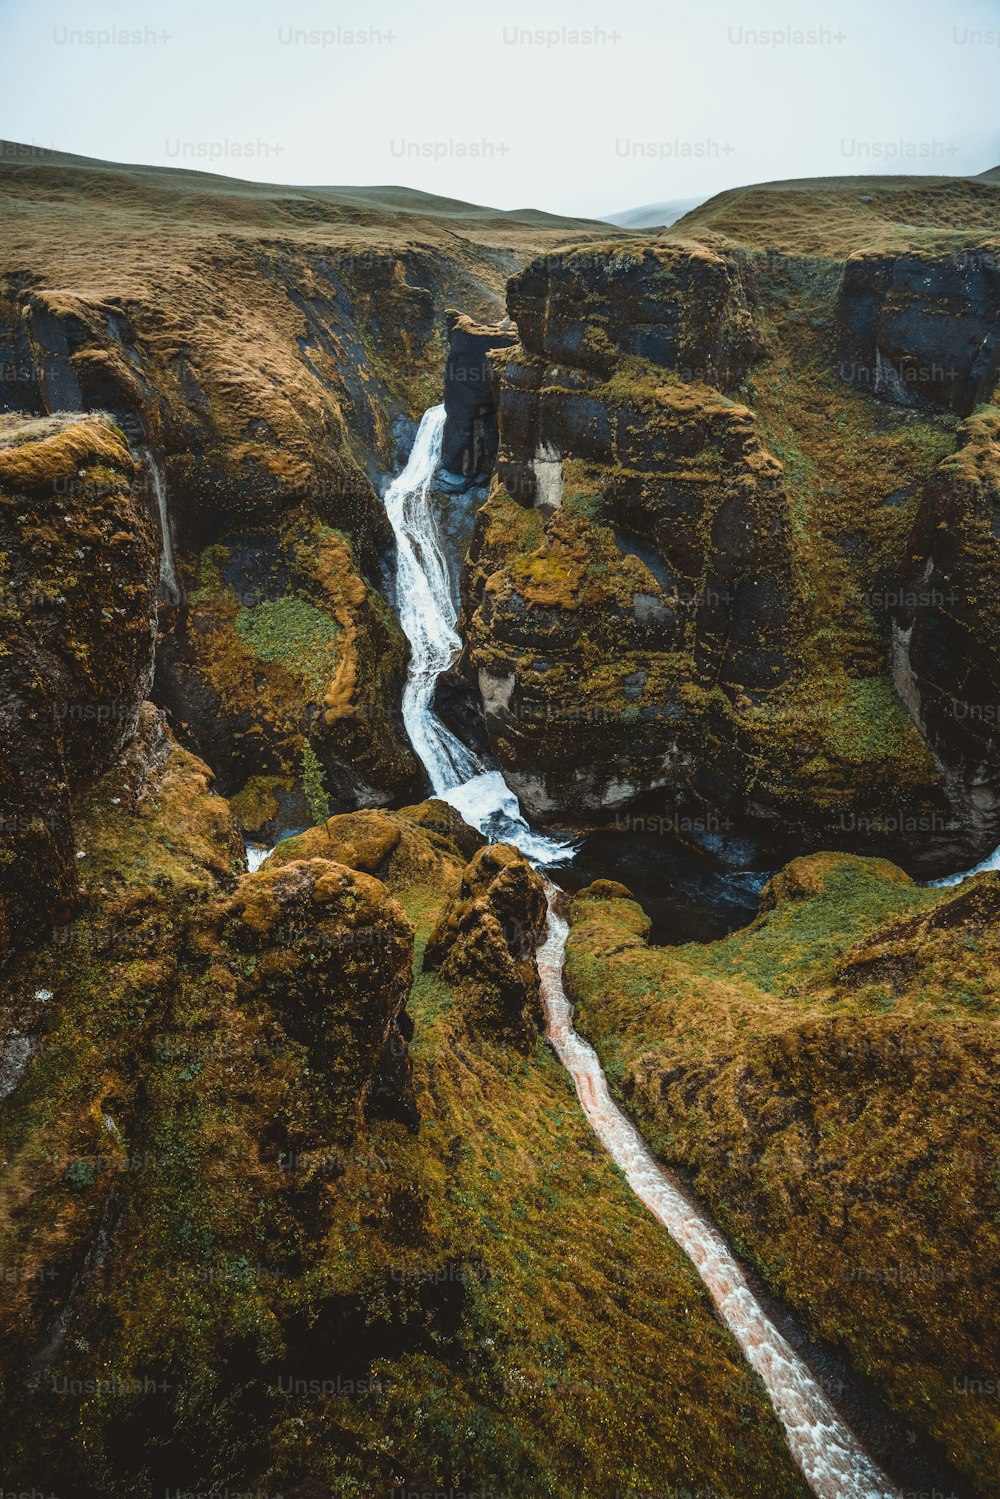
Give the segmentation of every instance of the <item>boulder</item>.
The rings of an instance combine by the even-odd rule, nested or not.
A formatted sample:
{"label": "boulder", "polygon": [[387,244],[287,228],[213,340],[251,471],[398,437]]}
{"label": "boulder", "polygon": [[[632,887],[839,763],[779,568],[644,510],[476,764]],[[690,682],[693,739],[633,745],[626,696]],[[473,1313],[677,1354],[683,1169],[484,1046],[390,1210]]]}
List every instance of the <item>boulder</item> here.
{"label": "boulder", "polygon": [[278,1018],[286,1034],[306,1048],[312,1081],[287,1127],[310,1141],[341,1147],[350,1143],[361,1130],[366,1112],[397,1117],[415,1128],[417,1121],[405,1032],[399,1028],[412,976],[413,930],[404,913],[378,880],[326,859],[313,858],[265,868],[245,877],[221,916],[221,940],[246,956],[240,988],[243,1002],[266,1006]]}

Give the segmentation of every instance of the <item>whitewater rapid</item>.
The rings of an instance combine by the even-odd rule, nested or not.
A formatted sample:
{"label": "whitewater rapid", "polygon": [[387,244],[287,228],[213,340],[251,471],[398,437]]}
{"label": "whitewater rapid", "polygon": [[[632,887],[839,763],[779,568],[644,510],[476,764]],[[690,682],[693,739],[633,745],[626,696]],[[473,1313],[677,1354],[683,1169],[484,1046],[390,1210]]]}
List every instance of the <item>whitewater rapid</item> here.
{"label": "whitewater rapid", "polygon": [[[831,1404],[809,1368],[784,1339],[757,1302],[740,1267],[712,1221],[687,1198],[654,1159],[634,1126],[613,1101],[595,1051],[575,1030],[563,980],[568,925],[559,908],[562,892],[546,877],[548,905],[547,937],[537,954],[548,1040],[573,1080],[581,1106],[597,1136],[638,1197],[692,1261],[719,1314],[763,1384],[786,1434],[788,1447],[817,1499],[900,1499],[899,1492],[872,1461]],[[401,625],[411,645],[411,659],[402,715],[415,750],[426,769],[435,795],[451,803],[489,839],[514,843],[532,863],[544,869],[571,858],[571,846],[533,832],[498,770],[490,768],[441,723],[432,707],[436,679],[455,660],[461,647],[449,570],[436,520],[432,486],[440,456],[445,412],[441,405],[424,414],[408,464],[386,492],[385,503],[398,548],[397,605]]]}
{"label": "whitewater rapid", "polygon": [[928,888],[950,888],[958,885],[966,879],[985,872],[994,872],[1000,870],[1000,848],[998,848],[985,859],[971,869],[957,873],[928,882]]}

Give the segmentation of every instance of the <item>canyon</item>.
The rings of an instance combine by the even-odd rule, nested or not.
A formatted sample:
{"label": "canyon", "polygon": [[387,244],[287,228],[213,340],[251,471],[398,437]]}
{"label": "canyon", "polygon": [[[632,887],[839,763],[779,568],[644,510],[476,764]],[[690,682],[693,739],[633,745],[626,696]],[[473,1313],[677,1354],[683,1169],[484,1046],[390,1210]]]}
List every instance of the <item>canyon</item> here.
{"label": "canyon", "polygon": [[481,208],[398,189],[283,188],[38,152],[0,164],[0,526],[3,532],[0,782],[0,1384],[10,1484],[74,1496],[243,1488],[307,1499],[412,1491],[759,1496],[992,1493],[997,1445],[995,1276],[1000,1249],[995,851],[1000,843],[996,582],[1000,564],[1000,186],[995,177],[840,179],[738,189],[652,231]]}

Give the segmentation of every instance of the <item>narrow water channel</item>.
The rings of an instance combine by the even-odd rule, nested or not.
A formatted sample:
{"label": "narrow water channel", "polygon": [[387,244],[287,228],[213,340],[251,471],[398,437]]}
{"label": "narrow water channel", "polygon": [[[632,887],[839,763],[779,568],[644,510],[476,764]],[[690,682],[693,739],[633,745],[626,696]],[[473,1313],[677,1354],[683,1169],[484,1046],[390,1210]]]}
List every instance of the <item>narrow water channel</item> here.
{"label": "narrow water channel", "polygon": [[[613,1100],[595,1051],[574,1029],[563,973],[568,926],[561,909],[563,891],[546,876],[549,907],[546,940],[537,953],[548,1039],[572,1078],[583,1110],[600,1141],[623,1173],[636,1196],[691,1259],[720,1316],[763,1383],[786,1434],[789,1449],[817,1499],[892,1499],[900,1493],[866,1453],[830,1402],[812,1372],[777,1329],[755,1297],[742,1270],[714,1223],[655,1161],[636,1129]],[[407,466],[386,491],[385,504],[398,546],[397,595],[401,625],[411,644],[411,664],[403,701],[404,723],[436,796],[448,801],[488,838],[514,844],[543,872],[572,857],[571,846],[533,831],[498,770],[487,765],[440,721],[433,708],[434,683],[461,650],[448,563],[438,529],[432,490],[441,448],[445,409],[439,405],[424,413]]]}

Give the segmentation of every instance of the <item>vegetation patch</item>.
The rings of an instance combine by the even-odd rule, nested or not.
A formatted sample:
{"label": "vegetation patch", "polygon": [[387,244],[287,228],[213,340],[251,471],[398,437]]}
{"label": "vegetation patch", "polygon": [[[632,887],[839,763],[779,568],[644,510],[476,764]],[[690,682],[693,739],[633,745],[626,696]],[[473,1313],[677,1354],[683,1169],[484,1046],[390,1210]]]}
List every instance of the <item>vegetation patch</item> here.
{"label": "vegetation patch", "polygon": [[287,595],[279,599],[240,609],[235,618],[236,633],[247,649],[267,664],[278,664],[302,678],[313,700],[319,700],[336,673],[340,628],[336,621],[301,596]]}

